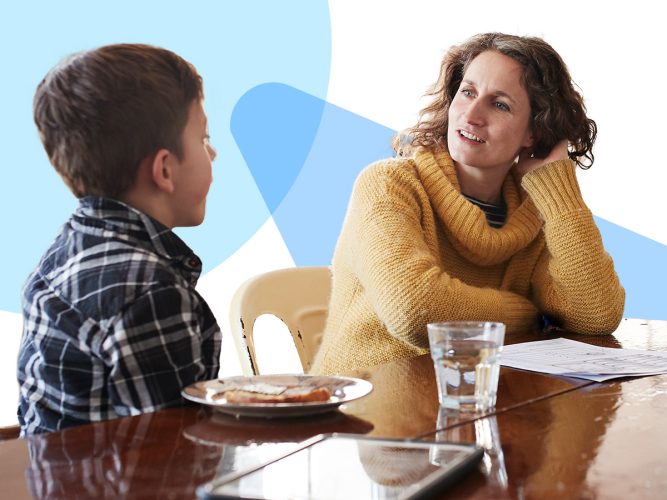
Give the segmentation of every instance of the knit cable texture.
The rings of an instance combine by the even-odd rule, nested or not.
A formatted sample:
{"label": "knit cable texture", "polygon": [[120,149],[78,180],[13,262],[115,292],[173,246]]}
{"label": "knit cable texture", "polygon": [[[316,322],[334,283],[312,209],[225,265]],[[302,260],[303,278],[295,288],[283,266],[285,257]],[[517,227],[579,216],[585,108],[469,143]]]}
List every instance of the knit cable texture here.
{"label": "knit cable texture", "polygon": [[461,196],[454,165],[446,151],[419,150],[413,159],[385,159],[366,168],[357,179],[333,260],[333,286],[328,319],[321,347],[313,364],[312,373],[340,373],[428,352],[427,322],[455,320],[488,320],[505,322],[508,333],[534,328],[539,314],[547,314],[569,330],[592,334],[611,333],[621,320],[625,296],[591,215],[581,196],[571,161],[553,162],[525,175],[522,180],[511,171],[502,188],[508,211],[507,224],[498,229],[489,226],[482,210]]}

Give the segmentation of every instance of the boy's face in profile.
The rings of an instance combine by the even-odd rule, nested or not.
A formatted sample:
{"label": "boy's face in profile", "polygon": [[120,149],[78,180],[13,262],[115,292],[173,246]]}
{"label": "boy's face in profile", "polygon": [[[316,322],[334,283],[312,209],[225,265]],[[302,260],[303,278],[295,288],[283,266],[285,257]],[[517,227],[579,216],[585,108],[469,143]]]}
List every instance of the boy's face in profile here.
{"label": "boy's face in profile", "polygon": [[176,218],[174,226],[196,226],[203,222],[205,213],[206,199],[212,180],[212,161],[216,158],[216,153],[209,141],[207,119],[202,99],[191,104],[186,124],[181,135],[183,156],[180,161],[176,160],[176,167],[174,171],[174,181],[176,188],[173,200],[173,212]]}

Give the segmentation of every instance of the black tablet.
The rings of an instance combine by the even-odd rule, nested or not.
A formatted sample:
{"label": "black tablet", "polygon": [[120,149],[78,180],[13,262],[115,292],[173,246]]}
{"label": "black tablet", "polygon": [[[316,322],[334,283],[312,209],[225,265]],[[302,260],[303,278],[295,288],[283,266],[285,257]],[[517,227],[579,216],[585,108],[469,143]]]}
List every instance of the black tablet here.
{"label": "black tablet", "polygon": [[349,434],[331,434],[318,436],[303,442],[293,452],[248,470],[220,477],[198,488],[198,497],[204,499],[233,498],[256,499],[307,499],[311,500],[328,499],[399,499],[422,498],[442,491],[465,472],[476,467],[483,455],[483,450],[478,446],[434,441],[414,441],[376,438]]}

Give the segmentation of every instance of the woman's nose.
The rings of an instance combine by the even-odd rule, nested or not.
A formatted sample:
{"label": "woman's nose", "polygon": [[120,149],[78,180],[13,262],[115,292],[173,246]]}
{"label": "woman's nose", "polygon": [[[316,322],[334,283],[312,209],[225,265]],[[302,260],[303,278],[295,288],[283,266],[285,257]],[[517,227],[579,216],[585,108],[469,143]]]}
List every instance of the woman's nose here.
{"label": "woman's nose", "polygon": [[465,110],[464,117],[468,123],[479,125],[485,121],[485,115],[484,111],[483,104],[480,99],[476,99],[469,102],[467,107]]}

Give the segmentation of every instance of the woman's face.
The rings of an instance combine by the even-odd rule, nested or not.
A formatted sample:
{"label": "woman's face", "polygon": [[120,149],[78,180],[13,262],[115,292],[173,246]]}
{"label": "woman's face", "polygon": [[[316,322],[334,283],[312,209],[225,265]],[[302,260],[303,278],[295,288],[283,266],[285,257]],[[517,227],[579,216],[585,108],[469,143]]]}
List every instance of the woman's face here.
{"label": "woman's face", "polygon": [[457,166],[484,170],[497,169],[509,170],[519,153],[533,143],[531,124],[531,113],[529,96],[522,83],[523,69],[521,65],[511,58],[496,51],[488,50],[473,59],[466,70],[459,88],[450,106],[448,132],[447,138],[450,155]]}

